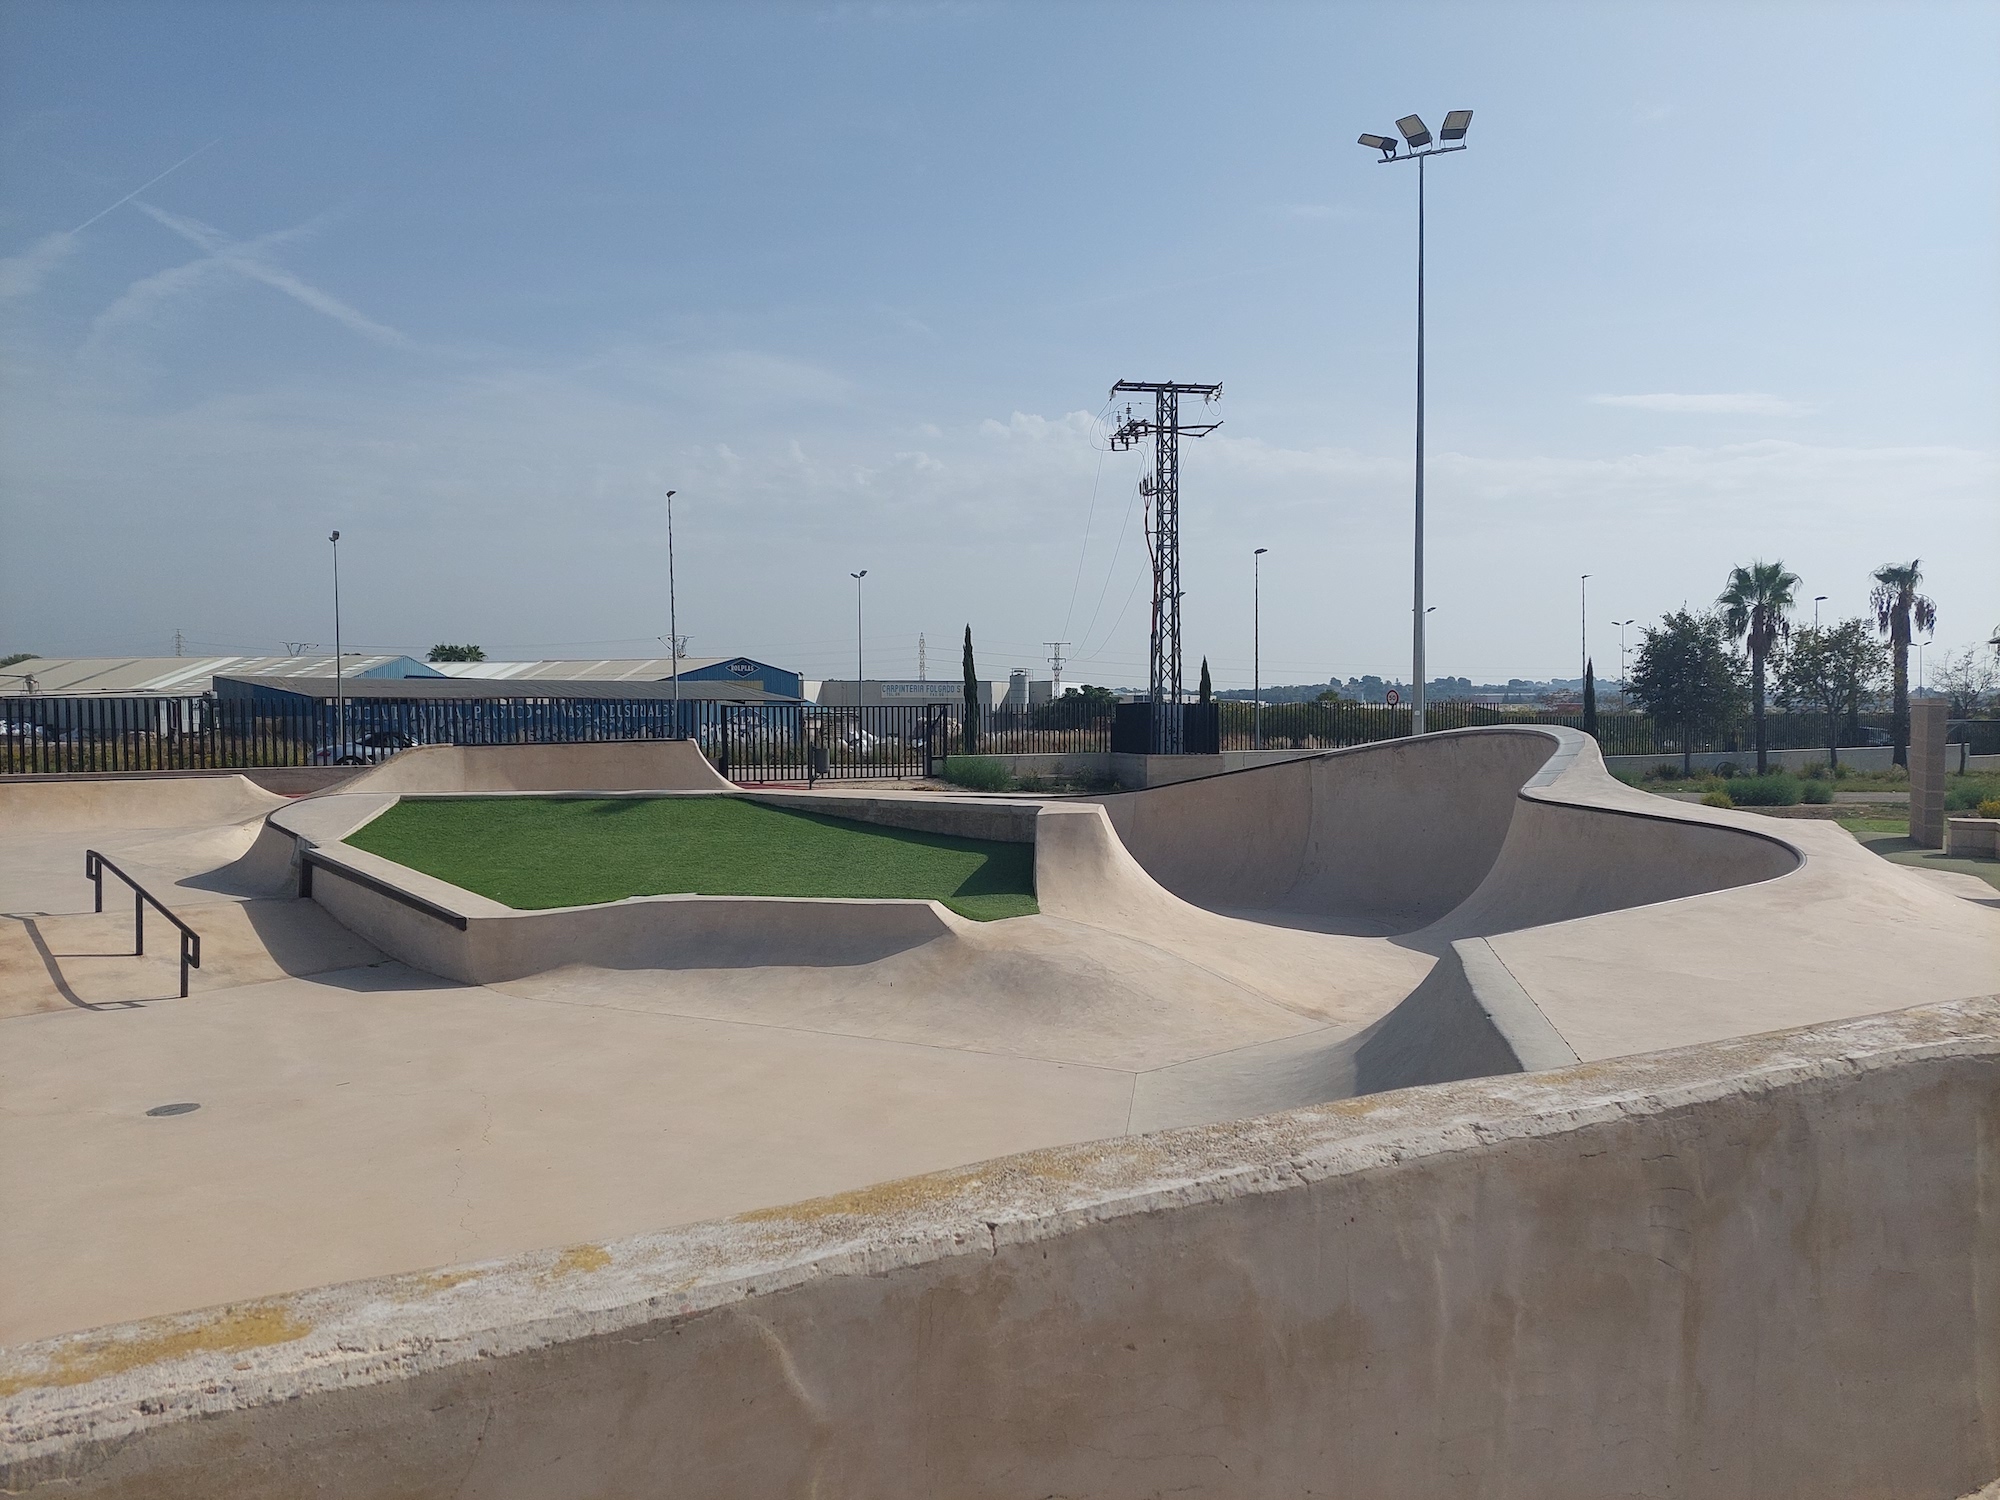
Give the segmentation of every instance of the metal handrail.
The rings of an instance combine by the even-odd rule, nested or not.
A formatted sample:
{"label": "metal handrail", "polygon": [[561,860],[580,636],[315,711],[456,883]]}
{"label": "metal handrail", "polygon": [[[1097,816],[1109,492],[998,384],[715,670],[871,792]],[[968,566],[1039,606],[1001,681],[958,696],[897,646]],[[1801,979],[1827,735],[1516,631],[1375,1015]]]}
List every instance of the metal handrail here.
{"label": "metal handrail", "polygon": [[128,874],[98,851],[86,850],[86,878],[91,879],[95,887],[95,912],[104,911],[103,874],[107,870],[125,882],[134,891],[135,933],[135,957],[145,953],[144,908],[148,902],[180,931],[180,998],[189,997],[189,969],[201,967],[201,940],[196,932]]}

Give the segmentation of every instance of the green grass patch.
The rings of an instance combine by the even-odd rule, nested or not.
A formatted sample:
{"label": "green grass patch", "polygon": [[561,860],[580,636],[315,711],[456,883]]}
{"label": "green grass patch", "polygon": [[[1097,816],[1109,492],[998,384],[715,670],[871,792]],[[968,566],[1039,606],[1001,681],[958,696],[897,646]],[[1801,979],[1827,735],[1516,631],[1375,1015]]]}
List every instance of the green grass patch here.
{"label": "green grass patch", "polygon": [[1901,818],[1881,817],[1842,818],[1835,820],[1839,826],[1858,836],[1863,834],[1907,832],[1908,820],[1906,816]]}
{"label": "green grass patch", "polygon": [[639,895],[676,894],[935,899],[966,918],[985,921],[1036,913],[1032,846],[897,829],[722,797],[607,799],[469,798],[403,801],[347,839],[359,848],[521,910],[593,904]]}
{"label": "green grass patch", "polygon": [[[1851,829],[1860,841],[1873,852],[1890,861],[1922,869],[1931,869],[1973,875],[2000,890],[2000,860],[1954,856],[1916,844],[1908,838],[1906,821],[1878,829]],[[1888,820],[1868,820],[1880,824]]]}

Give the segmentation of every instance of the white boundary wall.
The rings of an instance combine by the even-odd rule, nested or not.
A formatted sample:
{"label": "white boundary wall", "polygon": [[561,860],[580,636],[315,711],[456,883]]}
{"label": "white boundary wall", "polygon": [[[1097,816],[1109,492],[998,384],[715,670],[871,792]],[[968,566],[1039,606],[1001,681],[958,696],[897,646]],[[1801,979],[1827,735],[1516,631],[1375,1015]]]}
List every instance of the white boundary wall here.
{"label": "white boundary wall", "polygon": [[0,1352],[0,1483],[9,1493],[98,1497],[289,1496],[329,1484],[346,1496],[1218,1496],[1570,1497],[1720,1495],[1952,1500],[2000,1473],[2000,996],[1523,1077],[1443,1085],[1235,1123],[1036,1153],[645,1238],[339,1287]]}

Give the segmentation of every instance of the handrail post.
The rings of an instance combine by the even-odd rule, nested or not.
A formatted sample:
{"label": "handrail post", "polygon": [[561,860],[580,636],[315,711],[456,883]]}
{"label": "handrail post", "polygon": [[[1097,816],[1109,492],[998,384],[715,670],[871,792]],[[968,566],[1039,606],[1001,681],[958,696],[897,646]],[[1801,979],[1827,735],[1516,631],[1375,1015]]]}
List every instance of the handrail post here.
{"label": "handrail post", "polygon": [[144,894],[135,884],[134,890],[135,924],[135,956],[142,956],[144,952]]}

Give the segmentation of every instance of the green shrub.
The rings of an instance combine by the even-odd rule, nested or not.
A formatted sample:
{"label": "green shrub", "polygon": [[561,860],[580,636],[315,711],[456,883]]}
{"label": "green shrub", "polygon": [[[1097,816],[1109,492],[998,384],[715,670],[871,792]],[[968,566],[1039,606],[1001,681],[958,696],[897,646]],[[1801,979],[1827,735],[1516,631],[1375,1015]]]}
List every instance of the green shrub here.
{"label": "green shrub", "polygon": [[1985,800],[1976,805],[1975,815],[1982,819],[2000,819],[2000,797]]}
{"label": "green shrub", "polygon": [[1741,776],[1732,781],[1728,793],[1736,806],[1792,806],[1800,804],[1803,794],[1802,785],[1797,777],[1785,771],[1774,771],[1761,776]]}
{"label": "green shrub", "polygon": [[955,785],[969,789],[994,792],[1009,790],[1013,783],[1013,777],[1004,762],[992,757],[968,756],[950,756],[945,761],[944,779]]}
{"label": "green shrub", "polygon": [[1802,774],[1803,778],[1810,782],[1816,782],[1830,779],[1833,773],[1830,767],[1824,763],[1815,762],[1805,768]]}
{"label": "green shrub", "polygon": [[1965,811],[1973,809],[1988,799],[2000,799],[2000,778],[1981,774],[1954,776],[1948,779],[1944,806],[1947,811]]}
{"label": "green shrub", "polygon": [[1735,805],[1730,792],[1718,788],[1705,793],[1701,799],[1701,805],[1710,807],[1723,808],[1729,808]]}
{"label": "green shrub", "polygon": [[1831,804],[1834,800],[1834,789],[1824,780],[1816,778],[1805,781],[1802,786],[1802,800],[1808,804]]}
{"label": "green shrub", "polygon": [[1718,777],[1727,780],[1734,778],[1741,774],[1740,769],[1734,762],[1722,761],[1714,769],[1713,774]]}

